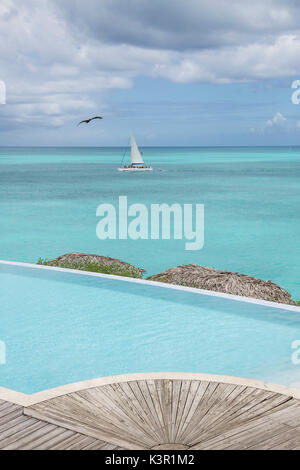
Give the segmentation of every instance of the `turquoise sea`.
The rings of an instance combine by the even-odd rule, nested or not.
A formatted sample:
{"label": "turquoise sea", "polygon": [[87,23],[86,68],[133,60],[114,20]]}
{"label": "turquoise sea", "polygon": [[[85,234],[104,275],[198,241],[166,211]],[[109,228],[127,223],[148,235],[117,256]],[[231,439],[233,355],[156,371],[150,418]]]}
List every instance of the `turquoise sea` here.
{"label": "turquoise sea", "polygon": [[[275,282],[289,291],[295,299],[300,299],[300,148],[203,148],[143,148],[146,162],[154,167],[154,173],[119,173],[117,169],[123,157],[124,149],[118,148],[0,148],[0,259],[34,263],[41,257],[51,259],[67,252],[97,253],[118,258],[144,268],[150,275],[184,263],[193,263],[247,274]],[[99,241],[96,236],[96,208],[103,203],[111,203],[117,205],[119,196],[128,196],[128,204],[143,203],[149,206],[154,203],[192,203],[205,204],[205,245],[203,250],[195,252],[185,250],[185,241],[140,240],[136,241],[129,240]]]}

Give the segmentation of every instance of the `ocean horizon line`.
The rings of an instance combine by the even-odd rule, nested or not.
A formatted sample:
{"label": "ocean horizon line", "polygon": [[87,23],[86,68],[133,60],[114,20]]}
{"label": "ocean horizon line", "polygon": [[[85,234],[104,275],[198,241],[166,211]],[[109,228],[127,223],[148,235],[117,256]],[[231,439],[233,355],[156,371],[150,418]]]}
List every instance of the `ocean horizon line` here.
{"label": "ocean horizon line", "polygon": [[[201,145],[157,145],[153,146],[149,145],[141,145],[141,147],[146,148],[152,149],[159,148],[187,148],[194,149],[192,148],[211,149],[218,148],[222,149],[243,148],[251,148],[256,149],[263,148],[270,149],[274,148],[293,149],[300,148],[300,144],[298,145],[223,145],[211,145],[213,146],[205,145],[207,146]],[[92,146],[86,145],[72,146],[64,145],[58,146],[36,145],[5,146],[0,145],[0,149],[20,149],[24,148],[47,149],[57,149],[59,148],[76,149],[88,148],[93,149],[123,149],[129,147],[129,145],[125,146],[116,145],[116,146],[107,145],[103,146]]]}

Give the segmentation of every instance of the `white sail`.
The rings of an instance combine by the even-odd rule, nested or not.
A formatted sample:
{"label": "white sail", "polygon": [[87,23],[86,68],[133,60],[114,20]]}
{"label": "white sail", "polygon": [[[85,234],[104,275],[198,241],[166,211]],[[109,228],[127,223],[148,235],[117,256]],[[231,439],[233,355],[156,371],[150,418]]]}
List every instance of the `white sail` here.
{"label": "white sail", "polygon": [[134,165],[140,164],[144,165],[144,163],[143,159],[136,142],[134,135],[132,133],[131,140],[131,164]]}
{"label": "white sail", "polygon": [[145,165],[142,155],[137,145],[134,135],[132,133],[131,138],[131,165],[129,166],[124,166],[118,169],[118,171],[123,172],[152,172],[153,168]]}

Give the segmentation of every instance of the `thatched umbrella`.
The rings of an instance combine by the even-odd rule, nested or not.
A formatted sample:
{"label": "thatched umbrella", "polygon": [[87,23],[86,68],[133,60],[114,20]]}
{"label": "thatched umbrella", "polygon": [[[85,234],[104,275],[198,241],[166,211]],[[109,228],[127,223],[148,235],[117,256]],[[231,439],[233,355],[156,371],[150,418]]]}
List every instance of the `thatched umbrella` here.
{"label": "thatched umbrella", "polygon": [[160,274],[155,275],[149,278],[149,280],[165,283],[191,287],[206,290],[236,295],[286,304],[295,305],[290,294],[274,283],[270,281],[265,281],[242,274],[214,269],[191,264],[192,265],[185,265],[170,269]]}

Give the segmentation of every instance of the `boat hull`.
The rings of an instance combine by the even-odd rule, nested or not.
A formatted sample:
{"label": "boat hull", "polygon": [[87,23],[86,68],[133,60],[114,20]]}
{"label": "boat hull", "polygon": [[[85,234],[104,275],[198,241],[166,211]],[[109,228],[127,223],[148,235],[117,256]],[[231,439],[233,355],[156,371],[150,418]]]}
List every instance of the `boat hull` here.
{"label": "boat hull", "polygon": [[118,171],[121,172],[143,172],[147,171],[145,172],[153,171],[153,168],[149,167],[145,168],[119,168]]}

